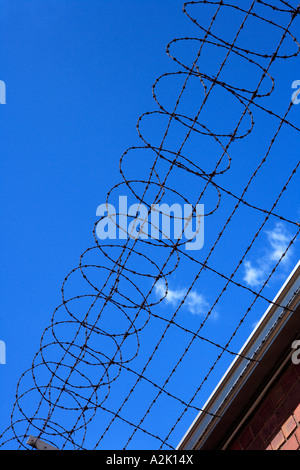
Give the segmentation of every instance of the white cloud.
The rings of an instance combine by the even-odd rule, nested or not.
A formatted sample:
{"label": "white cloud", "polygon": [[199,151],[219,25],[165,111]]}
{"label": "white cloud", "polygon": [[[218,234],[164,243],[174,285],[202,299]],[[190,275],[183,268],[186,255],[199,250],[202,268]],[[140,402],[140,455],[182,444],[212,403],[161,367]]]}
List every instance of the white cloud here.
{"label": "white cloud", "polygon": [[244,280],[249,286],[254,287],[260,285],[263,279],[264,275],[264,269],[258,268],[253,266],[253,265],[250,261],[246,261],[244,267],[245,267],[245,271]]}
{"label": "white cloud", "polygon": [[209,310],[209,305],[202,294],[200,294],[194,291],[189,293],[186,299],[185,304],[189,310],[192,314],[201,315],[202,315],[206,314]]}
{"label": "white cloud", "polygon": [[264,254],[254,262],[246,261],[244,264],[245,271],[243,280],[251,287],[256,287],[262,284],[267,278],[274,265],[284,256],[281,261],[284,265],[287,265],[293,254],[293,250],[290,248],[286,251],[292,238],[292,235],[288,233],[283,223],[278,222],[272,231],[266,231],[267,239],[267,245]]}
{"label": "white cloud", "polygon": [[[270,255],[270,259],[273,261],[278,262],[278,261],[286,251],[290,242],[292,237],[287,232],[283,224],[278,222],[273,230],[274,231],[267,231],[268,240],[270,244],[271,248]],[[282,262],[287,262],[290,258],[292,254],[292,250],[288,250],[288,251],[282,260]]]}
{"label": "white cloud", "polygon": [[[168,287],[166,294],[166,287],[165,282],[161,280],[156,283],[155,288],[155,294],[159,297],[167,296],[165,298],[165,302],[175,307],[179,305],[181,301],[185,298],[183,306],[187,308],[189,312],[195,315],[199,315],[203,316],[207,314],[210,308],[209,304],[203,295],[195,291],[192,291],[187,294],[187,289],[171,289]],[[218,315],[214,314],[213,316],[214,318]]]}
{"label": "white cloud", "polygon": [[166,296],[165,299],[166,302],[173,305],[174,306],[183,299],[187,291],[183,290],[176,290],[166,289],[166,286],[164,281],[160,280],[155,285],[155,291],[158,297],[162,297]]}

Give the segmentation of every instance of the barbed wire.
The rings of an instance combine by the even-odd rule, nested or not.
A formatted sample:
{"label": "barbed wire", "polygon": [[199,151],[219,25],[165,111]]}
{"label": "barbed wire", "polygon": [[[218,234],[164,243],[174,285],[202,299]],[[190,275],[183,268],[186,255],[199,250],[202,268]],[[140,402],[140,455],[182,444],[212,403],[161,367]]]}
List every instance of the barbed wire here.
{"label": "barbed wire", "polygon": [[[18,382],[10,426],[1,434],[1,447],[16,446],[20,449],[31,448],[25,441],[30,433],[62,449],[99,448],[110,433],[119,422],[129,433],[122,443],[116,443],[118,448],[129,448],[138,432],[162,448],[175,449],[173,435],[180,427],[188,412],[202,412],[200,393],[225,355],[241,357],[249,362],[256,361],[255,357],[244,357],[232,344],[258,301],[284,308],[265,295],[265,289],[295,244],[300,231],[299,222],[282,213],[278,206],[299,169],[300,160],[292,168],[277,194],[274,187],[270,207],[251,202],[248,194],[255,180],[269,160],[284,127],[294,132],[300,130],[288,117],[293,106],[292,100],[282,115],[266,106],[275,89],[275,80],[270,71],[277,61],[293,59],[299,55],[300,45],[290,30],[300,10],[281,0],[270,2],[258,0],[248,1],[248,8],[231,2],[202,0],[183,3],[183,11],[201,37],[174,38],[166,47],[167,54],[179,70],[162,74],[153,85],[153,98],[159,110],[145,112],[137,121],[137,133],[144,145],[131,147],[121,156],[119,167],[122,180],[108,191],[106,203],[108,209],[112,199],[126,191],[138,201],[137,215],[142,204],[148,208],[147,218],[132,217],[131,233],[116,242],[99,240],[97,236],[98,219],[93,228],[94,244],[83,252],[76,267],[65,278],[61,287],[62,302],[54,311],[50,324],[42,334],[39,348],[29,369],[22,374]],[[184,242],[180,236],[173,242],[151,219],[151,226],[163,236],[155,239],[143,238],[151,209],[169,195],[191,206],[195,215],[196,208],[213,189],[215,204],[204,213],[205,218],[220,213],[224,196],[229,198],[233,205],[218,231],[206,256],[193,255],[183,249]],[[283,222],[296,231],[257,290],[239,280],[240,271],[269,220]],[[246,140],[255,131],[255,110],[273,119],[278,125],[259,161],[240,191],[220,181],[232,168],[232,144]],[[250,241],[229,274],[220,266],[213,265],[213,257],[242,207],[264,217],[258,228],[249,236]],[[215,340],[213,335],[202,332],[226,293],[233,287],[250,296],[250,302],[232,327],[227,340]],[[179,313],[186,305],[199,280],[206,272],[225,283],[216,287],[216,296],[197,327],[186,326],[179,318]],[[178,375],[186,378],[179,370],[196,343],[202,347],[213,348],[217,353],[215,360],[213,355],[202,380],[183,394],[172,388],[171,381]],[[230,132],[211,130],[209,124],[199,121],[220,88],[242,107],[242,112]],[[169,278],[179,270],[184,260],[197,270],[172,315],[165,316],[161,309],[170,294]],[[277,41],[271,53],[250,50],[242,45],[241,38],[250,20],[271,27]],[[172,336],[171,330],[181,334],[187,344],[178,345],[178,357],[168,371],[160,371],[153,379],[151,371],[154,361],[163,356],[164,343]],[[241,66],[256,67],[256,85],[252,88],[223,81],[222,74],[229,68],[232,57],[240,61]],[[175,404],[167,433],[156,432],[149,417],[162,397]],[[201,86],[204,98],[193,117],[180,110],[192,81],[196,79]],[[159,99],[159,88],[165,81],[176,77],[184,81],[171,110]],[[194,135],[211,139],[218,148],[208,162],[204,150],[201,163],[198,147],[193,156],[186,148]],[[150,157],[148,177],[138,178],[127,172],[126,163],[130,157],[143,152],[143,163]],[[167,122],[160,143],[156,144],[146,137],[143,127],[148,120],[166,117]],[[201,60],[209,46],[226,55],[220,60],[215,75],[201,70]],[[239,14],[240,21],[232,30],[233,39],[229,41],[219,36],[216,31],[219,20]],[[143,396],[146,408],[139,414],[128,417],[128,405],[134,406],[136,393],[141,384],[151,387],[151,394]],[[191,66],[174,54],[173,49],[180,44],[198,44],[199,48]],[[197,178],[191,202],[187,187],[177,186],[172,174],[179,171],[183,178],[191,175]],[[97,435],[90,444],[88,433],[100,412],[103,421],[101,430],[97,421]],[[205,28],[192,10],[196,7],[200,8],[203,16],[214,9]],[[170,140],[177,125],[184,130],[180,143]],[[151,346],[145,357],[144,345],[146,331],[153,335]],[[115,216],[125,216],[121,212],[113,215],[108,212],[108,217],[120,229]],[[140,237],[131,237],[138,224],[140,225]],[[213,419],[220,419],[222,414],[205,412]],[[153,336],[154,321],[161,326]],[[159,282],[164,287],[158,294]],[[70,292],[74,284],[75,295]]]}

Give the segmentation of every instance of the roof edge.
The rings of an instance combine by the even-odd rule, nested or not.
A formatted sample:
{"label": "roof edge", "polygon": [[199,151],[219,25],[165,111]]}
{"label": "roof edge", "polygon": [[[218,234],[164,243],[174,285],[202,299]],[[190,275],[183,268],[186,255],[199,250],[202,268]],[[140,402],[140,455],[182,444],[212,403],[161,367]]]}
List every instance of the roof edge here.
{"label": "roof edge", "polygon": [[[272,366],[265,358],[268,350],[280,333],[290,320],[294,312],[285,309],[295,310],[299,306],[300,300],[300,260],[283,285],[251,334],[244,344],[239,353],[225,373],[204,405],[203,410],[198,415],[176,448],[179,450],[192,450],[201,446],[205,443],[220,420],[216,421],[211,415],[216,414],[223,416],[228,409],[233,403],[236,398],[238,393],[254,372],[258,375],[256,370],[259,365],[259,362],[249,362],[245,357],[252,358],[261,361],[265,369]],[[290,329],[290,335],[294,331]],[[276,345],[278,351],[279,344]],[[281,346],[284,349],[286,345]],[[293,320],[295,322],[295,314]]]}

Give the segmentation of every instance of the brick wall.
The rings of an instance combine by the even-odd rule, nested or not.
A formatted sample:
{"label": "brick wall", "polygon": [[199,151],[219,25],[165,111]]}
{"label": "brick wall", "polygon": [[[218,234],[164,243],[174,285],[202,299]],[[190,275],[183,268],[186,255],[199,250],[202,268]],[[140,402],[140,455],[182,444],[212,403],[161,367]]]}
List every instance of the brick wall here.
{"label": "brick wall", "polygon": [[290,362],[283,372],[282,372],[251,416],[239,435],[235,440],[234,444],[230,446],[230,450],[300,450],[300,365],[296,366]]}

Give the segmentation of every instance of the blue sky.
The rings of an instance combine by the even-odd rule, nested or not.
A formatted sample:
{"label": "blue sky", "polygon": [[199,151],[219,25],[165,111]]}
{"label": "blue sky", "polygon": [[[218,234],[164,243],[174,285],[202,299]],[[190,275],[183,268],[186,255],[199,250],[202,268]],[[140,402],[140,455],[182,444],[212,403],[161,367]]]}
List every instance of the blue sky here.
{"label": "blue sky", "polygon": [[[28,369],[39,346],[42,333],[49,325],[53,311],[61,302],[61,285],[66,275],[77,265],[80,254],[95,243],[92,232],[98,205],[104,203],[109,189],[122,180],[119,170],[119,158],[128,147],[141,145],[136,128],[138,117],[146,111],[158,110],[150,87],[162,73],[177,71],[179,67],[165,55],[166,45],[175,37],[199,37],[199,31],[181,12],[182,0],[83,0],[0,0],[1,41],[0,46],[0,79],[6,83],[6,104],[0,107],[1,131],[1,284],[0,339],[7,344],[7,364],[0,366],[1,383],[0,420],[2,430],[9,426],[18,378]],[[249,188],[246,198],[250,204],[269,210],[299,159],[299,133],[290,126],[284,126],[267,161]],[[253,132],[245,139],[237,140],[230,149],[231,169],[215,180],[220,186],[238,195],[265,154],[280,122],[253,106],[255,124]],[[259,289],[297,231],[295,226],[271,216],[236,274],[235,281],[255,290]],[[153,312],[166,320],[153,319],[141,333],[139,355],[131,366],[140,372],[199,269],[199,265],[183,257],[181,265],[169,278],[169,292],[164,302],[153,308]],[[264,214],[242,205],[211,257],[209,266],[226,275],[231,274],[264,219]],[[167,386],[168,390],[188,401],[218,355],[219,349],[202,341],[195,340]],[[231,286],[215,307],[201,334],[219,344],[225,344],[253,299],[251,292]],[[199,278],[176,319],[185,330],[196,331],[225,284],[223,279],[208,270]],[[172,326],[145,374],[153,382],[163,384],[191,340],[190,333]],[[229,133],[235,126],[242,111],[240,103],[220,86],[204,110],[201,122],[218,134]],[[282,116],[287,111],[293,91],[292,84],[299,77],[299,57],[275,62],[270,71],[275,78],[276,88],[271,96],[258,102]],[[155,402],[142,425],[153,434],[165,437],[184,408],[162,393]],[[201,262],[207,255],[237,201],[224,193],[218,211],[205,219],[205,247],[194,257]],[[190,139],[183,151],[207,171],[215,166],[221,147],[210,138],[199,135]],[[242,88],[253,89],[262,70],[234,56],[220,78]],[[138,424],[158,391],[149,383],[142,381],[122,411],[124,418]],[[272,51],[279,38],[269,26],[256,24],[253,19],[241,40],[241,46],[262,52]],[[299,176],[295,174],[274,212],[292,221],[299,220]],[[167,183],[192,201],[200,193],[204,183],[197,177],[175,169]],[[296,242],[263,292],[271,300],[299,259],[299,248]],[[266,301],[258,300],[229,347],[237,352],[268,306]],[[146,179],[152,161],[147,153],[131,152],[124,162],[124,171],[133,179]],[[118,418],[100,443],[101,448],[122,448],[131,434],[130,427]],[[116,411],[136,379],[129,371],[116,381],[104,405]],[[173,104],[183,80],[179,75],[162,79],[156,93],[167,110]],[[231,354],[225,354],[197,396],[196,406],[200,408],[232,360]],[[203,89],[192,79],[180,111],[193,117],[203,98]],[[166,126],[166,116],[155,116],[141,124],[145,138],[158,145]],[[90,424],[85,447],[92,448],[111,419],[111,414],[101,410]],[[225,52],[210,45],[200,62],[203,73],[215,75]],[[229,40],[242,16],[225,8],[222,19],[216,26],[216,32]],[[193,62],[198,46],[196,42],[174,44],[171,52],[188,64]],[[170,445],[175,447],[198,411],[191,409],[186,413],[170,437]],[[159,441],[139,431],[130,442],[129,448],[157,448]],[[171,150],[177,149],[186,129],[174,126],[166,143]],[[217,203],[217,191],[207,190],[203,202],[210,212]],[[142,248],[158,265],[163,258],[161,250],[146,245]],[[206,25],[211,16],[212,8],[203,6],[194,13]],[[295,127],[300,125],[300,106],[293,106],[288,117]],[[72,418],[61,410],[56,419],[71,428]],[[69,295],[82,293],[81,281],[73,279]],[[102,320],[108,330],[124,320],[111,317]],[[34,410],[34,397],[26,396],[23,400],[29,414]],[[115,202],[119,194],[130,194],[122,185],[111,196]],[[288,37],[283,53],[297,50]],[[154,300],[160,295],[163,285],[157,284],[152,294]],[[99,254],[92,251],[87,256],[92,263],[99,261]],[[72,335],[71,327],[67,326],[59,333],[66,338]],[[246,132],[250,122],[246,117],[239,131]],[[271,82],[266,78],[261,89],[268,90]],[[105,272],[92,278],[100,284]],[[274,21],[282,17],[267,10]],[[162,162],[158,168],[163,173],[168,163]],[[142,283],[143,289],[149,289],[147,277]],[[167,202],[175,202],[174,196],[167,195]],[[137,346],[129,343],[126,354]]]}

